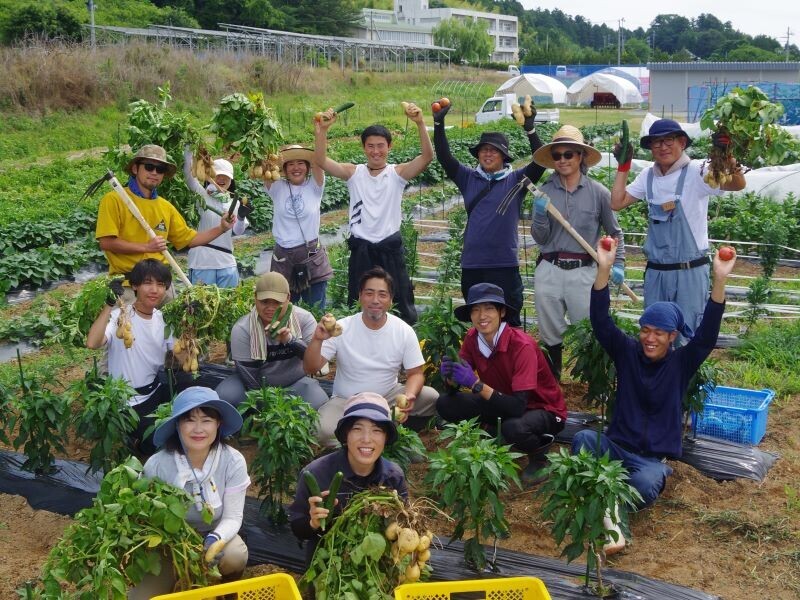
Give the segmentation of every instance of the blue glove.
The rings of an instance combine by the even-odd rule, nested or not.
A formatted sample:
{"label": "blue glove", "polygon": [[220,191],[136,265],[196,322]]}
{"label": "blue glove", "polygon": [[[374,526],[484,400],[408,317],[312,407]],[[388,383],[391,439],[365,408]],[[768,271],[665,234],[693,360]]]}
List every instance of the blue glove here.
{"label": "blue glove", "polygon": [[210,533],[205,536],[203,543],[203,548],[205,552],[215,543],[221,539],[216,533]]}
{"label": "blue glove", "polygon": [[474,372],[473,367],[464,361],[457,363],[453,363],[451,379],[456,383],[463,387],[471,389],[478,380],[478,376]]}
{"label": "blue glove", "polygon": [[619,265],[613,265],[611,271],[611,281],[616,285],[620,285],[624,280],[624,276],[625,272],[623,267]]}
{"label": "blue glove", "polygon": [[534,210],[537,215],[543,216],[547,214],[547,207],[550,202],[548,196],[541,195],[534,198]]}

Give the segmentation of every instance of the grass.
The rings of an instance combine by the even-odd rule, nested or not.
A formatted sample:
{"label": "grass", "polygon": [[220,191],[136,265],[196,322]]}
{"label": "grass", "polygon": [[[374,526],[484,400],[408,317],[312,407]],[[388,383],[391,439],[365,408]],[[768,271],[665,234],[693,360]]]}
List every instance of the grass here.
{"label": "grass", "polygon": [[[89,365],[91,356],[96,355],[95,351],[84,348],[69,348],[66,352],[60,347],[56,348],[52,347],[37,352],[22,356],[22,361],[26,379],[34,376],[37,380],[45,382],[60,381],[59,377],[64,369],[78,365]],[[0,364],[0,383],[12,390],[18,389],[19,383],[19,369],[17,361],[13,360],[7,363]]]}

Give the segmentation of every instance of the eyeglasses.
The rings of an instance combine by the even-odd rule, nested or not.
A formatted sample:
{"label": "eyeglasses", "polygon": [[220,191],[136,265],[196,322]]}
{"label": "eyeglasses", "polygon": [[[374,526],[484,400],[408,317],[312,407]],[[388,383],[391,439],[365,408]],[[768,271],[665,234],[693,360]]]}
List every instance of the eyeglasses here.
{"label": "eyeglasses", "polygon": [[571,160],[575,155],[580,156],[582,152],[569,150],[562,153],[558,152],[551,152],[551,156],[554,161],[558,161],[562,159],[562,156],[566,160]]}
{"label": "eyeglasses", "polygon": [[162,164],[147,163],[141,162],[137,164],[142,166],[146,171],[150,172],[155,171],[159,174],[164,174],[167,170],[167,166]]}
{"label": "eyeglasses", "polygon": [[676,136],[671,136],[653,140],[651,143],[651,148],[659,148],[663,145],[665,147],[672,147],[675,142],[677,138]]}

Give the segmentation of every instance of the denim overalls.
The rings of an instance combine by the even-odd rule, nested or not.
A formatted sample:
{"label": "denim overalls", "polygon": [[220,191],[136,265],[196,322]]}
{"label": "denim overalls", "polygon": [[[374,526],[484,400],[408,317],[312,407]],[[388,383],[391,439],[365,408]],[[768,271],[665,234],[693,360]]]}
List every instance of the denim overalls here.
{"label": "denim overalls", "polygon": [[672,301],[677,303],[683,312],[685,321],[692,329],[696,329],[702,317],[709,292],[709,278],[710,268],[707,262],[692,268],[688,267],[689,262],[707,258],[707,249],[699,250],[682,207],[682,195],[688,168],[688,164],[681,169],[674,197],[675,207],[668,211],[654,203],[653,183],[655,166],[650,168],[647,177],[647,190],[645,199],[648,203],[649,223],[647,236],[643,249],[650,263],[662,264],[675,266],[675,270],[658,270],[649,267],[645,272],[644,287],[644,302],[646,307],[657,301]]}

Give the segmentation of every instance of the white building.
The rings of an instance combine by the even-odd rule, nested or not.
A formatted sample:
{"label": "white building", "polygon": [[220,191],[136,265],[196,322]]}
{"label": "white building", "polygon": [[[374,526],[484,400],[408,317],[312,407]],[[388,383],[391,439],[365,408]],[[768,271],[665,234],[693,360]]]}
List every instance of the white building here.
{"label": "white building", "polygon": [[495,40],[495,49],[491,57],[493,62],[514,63],[518,61],[518,47],[519,25],[517,17],[455,8],[428,8],[428,0],[394,0],[394,11],[362,8],[362,23],[356,32],[356,36],[368,39],[397,42],[402,41],[433,44],[432,29],[442,21],[451,18],[463,20],[469,19],[487,24],[487,33]]}

